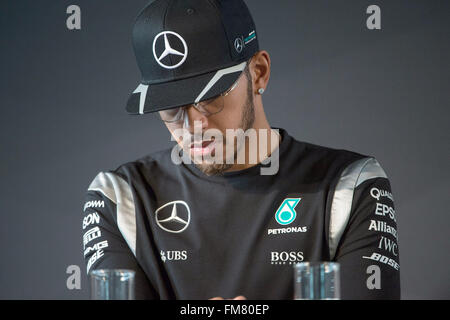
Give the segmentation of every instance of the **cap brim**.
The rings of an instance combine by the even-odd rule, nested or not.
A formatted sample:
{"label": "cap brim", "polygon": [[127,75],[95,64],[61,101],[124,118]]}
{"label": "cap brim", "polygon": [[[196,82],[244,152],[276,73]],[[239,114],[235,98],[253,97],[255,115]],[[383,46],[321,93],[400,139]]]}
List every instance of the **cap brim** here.
{"label": "cap brim", "polygon": [[129,114],[144,114],[191,104],[217,96],[226,91],[234,84],[239,77],[246,66],[246,61],[234,66],[193,77],[163,83],[146,85],[141,83],[130,96],[127,103],[126,109]]}

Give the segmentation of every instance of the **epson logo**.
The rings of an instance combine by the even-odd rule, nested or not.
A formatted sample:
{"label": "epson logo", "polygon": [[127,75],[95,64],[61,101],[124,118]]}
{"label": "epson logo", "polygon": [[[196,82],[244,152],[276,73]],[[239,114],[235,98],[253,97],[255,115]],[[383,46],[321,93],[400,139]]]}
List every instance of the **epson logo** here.
{"label": "epson logo", "polygon": [[98,224],[100,220],[100,218],[97,212],[95,212],[88,214],[83,220],[83,227],[82,225],[83,230],[88,226],[92,224]]}
{"label": "epson logo", "polygon": [[85,203],[84,210],[84,211],[88,208],[92,207],[96,208],[100,207],[104,208],[105,207],[104,202],[103,200],[92,200],[94,201],[89,201]]}
{"label": "epson logo", "polygon": [[271,264],[294,264],[300,262],[304,260],[303,252],[299,251],[300,252],[292,251],[289,252],[285,251],[279,252],[275,251],[271,251]]}
{"label": "epson logo", "polygon": [[395,210],[394,208],[384,204],[380,203],[376,203],[376,207],[375,214],[376,215],[386,216],[387,213],[390,219],[391,218],[395,223],[396,221],[395,214]]}

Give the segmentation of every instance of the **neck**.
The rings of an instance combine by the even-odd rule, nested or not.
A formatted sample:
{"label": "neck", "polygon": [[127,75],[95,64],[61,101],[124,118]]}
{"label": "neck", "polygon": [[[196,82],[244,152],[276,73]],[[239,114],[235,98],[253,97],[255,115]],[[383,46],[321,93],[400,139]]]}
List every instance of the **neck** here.
{"label": "neck", "polygon": [[260,119],[256,118],[253,126],[251,129],[257,134],[250,134],[245,136],[245,144],[237,151],[238,159],[245,159],[245,163],[236,163],[225,172],[228,172],[242,170],[252,167],[260,163],[270,156],[279,145],[281,140],[281,136],[278,132],[271,128],[265,116]]}

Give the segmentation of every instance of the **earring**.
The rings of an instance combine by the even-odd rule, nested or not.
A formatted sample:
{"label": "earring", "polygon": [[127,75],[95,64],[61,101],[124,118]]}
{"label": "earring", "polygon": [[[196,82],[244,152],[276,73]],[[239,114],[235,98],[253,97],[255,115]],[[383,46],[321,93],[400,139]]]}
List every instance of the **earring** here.
{"label": "earring", "polygon": [[265,88],[260,88],[259,90],[258,88],[258,92],[261,96],[263,94],[265,90],[263,89]]}

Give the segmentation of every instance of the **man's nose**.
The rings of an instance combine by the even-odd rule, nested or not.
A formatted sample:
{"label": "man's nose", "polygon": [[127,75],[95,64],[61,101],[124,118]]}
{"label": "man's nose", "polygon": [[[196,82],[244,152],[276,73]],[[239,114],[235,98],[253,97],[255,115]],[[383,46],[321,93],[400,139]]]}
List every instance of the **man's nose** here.
{"label": "man's nose", "polygon": [[189,130],[189,132],[193,134],[195,121],[201,121],[201,129],[203,130],[207,128],[208,124],[208,118],[202,113],[193,106],[191,104],[185,111],[185,117],[183,125],[184,128]]}

